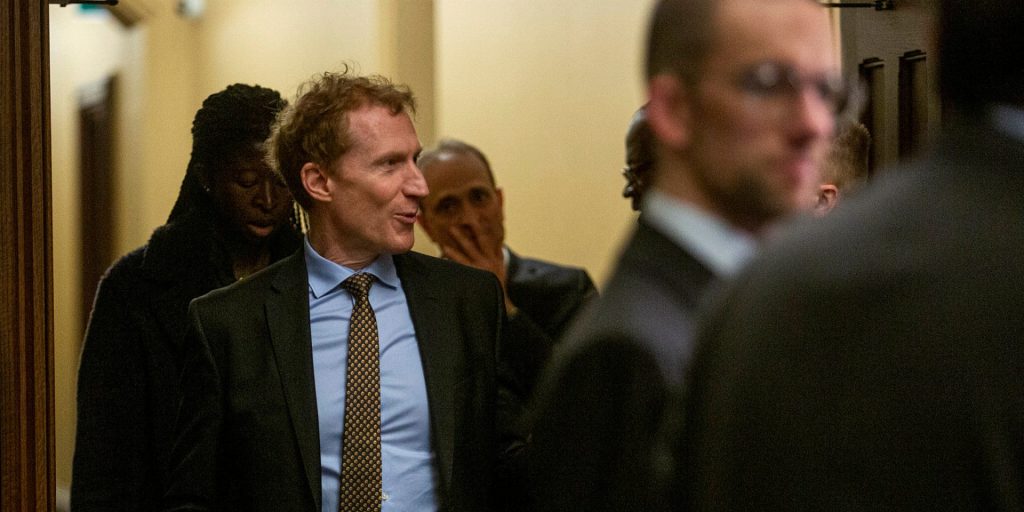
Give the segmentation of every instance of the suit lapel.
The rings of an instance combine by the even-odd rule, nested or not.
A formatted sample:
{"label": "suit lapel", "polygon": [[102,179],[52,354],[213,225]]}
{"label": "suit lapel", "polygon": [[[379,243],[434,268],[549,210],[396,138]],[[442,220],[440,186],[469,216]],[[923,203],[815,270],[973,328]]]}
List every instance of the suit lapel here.
{"label": "suit lapel", "polygon": [[521,264],[521,258],[515,253],[510,249],[505,248],[508,250],[509,257],[507,266],[506,271],[507,281],[511,282],[520,270]]}
{"label": "suit lapel", "polygon": [[[528,304],[530,301],[521,294],[521,283],[526,280],[527,276],[525,275],[529,270],[529,268],[524,268],[524,261],[515,253],[509,249],[508,251],[509,257],[506,273],[506,284],[509,296],[515,305]],[[520,273],[525,274],[520,277]]]}
{"label": "suit lapel", "polygon": [[675,291],[683,301],[693,307],[697,307],[707,287],[715,281],[715,275],[688,251],[677,245],[663,234],[645,222],[642,216],[633,239],[622,257],[622,265],[642,270],[641,274],[651,276],[668,284],[669,288]]}
{"label": "suit lapel", "polygon": [[313,370],[308,297],[308,280],[303,252],[299,251],[282,262],[282,268],[272,283],[266,302],[266,315],[270,337],[292,426],[296,435],[299,451],[317,510],[321,507],[321,487],[318,418]]}
{"label": "suit lapel", "polygon": [[445,494],[450,485],[452,473],[456,418],[455,384],[457,377],[459,356],[452,350],[461,345],[452,341],[459,339],[459,333],[451,331],[450,326],[459,324],[450,318],[454,311],[439,293],[446,284],[437,281],[413,254],[394,255],[394,262],[406,296],[423,364],[434,440],[440,475],[440,482]]}

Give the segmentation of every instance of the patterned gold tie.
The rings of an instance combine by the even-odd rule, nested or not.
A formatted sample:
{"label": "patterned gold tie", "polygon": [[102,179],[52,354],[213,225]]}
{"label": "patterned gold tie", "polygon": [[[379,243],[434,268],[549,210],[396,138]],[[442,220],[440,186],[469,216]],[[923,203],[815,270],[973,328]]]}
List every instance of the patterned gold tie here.
{"label": "patterned gold tie", "polygon": [[348,342],[349,348],[346,375],[342,457],[339,511],[344,512],[358,512],[379,511],[381,507],[382,486],[380,441],[381,435],[380,404],[379,342],[375,316],[369,303],[368,294],[374,278],[371,274],[360,273],[351,276],[343,282],[343,286],[353,295],[355,302],[350,322]]}

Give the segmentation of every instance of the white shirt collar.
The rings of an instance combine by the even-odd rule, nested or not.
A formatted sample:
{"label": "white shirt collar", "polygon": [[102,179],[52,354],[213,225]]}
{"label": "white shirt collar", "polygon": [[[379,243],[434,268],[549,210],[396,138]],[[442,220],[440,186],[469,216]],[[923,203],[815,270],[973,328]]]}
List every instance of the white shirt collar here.
{"label": "white shirt collar", "polygon": [[642,208],[642,216],[645,221],[680,246],[686,249],[717,276],[724,277],[734,276],[755,253],[758,241],[751,235],[733,227],[723,220],[685,202],[676,199],[655,189],[650,189],[644,196]]}

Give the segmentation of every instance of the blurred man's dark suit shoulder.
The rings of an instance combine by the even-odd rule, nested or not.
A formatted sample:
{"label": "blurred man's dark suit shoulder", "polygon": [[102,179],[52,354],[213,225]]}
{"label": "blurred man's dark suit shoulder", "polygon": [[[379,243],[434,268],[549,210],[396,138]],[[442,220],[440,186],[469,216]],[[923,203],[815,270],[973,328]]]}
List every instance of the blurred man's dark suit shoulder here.
{"label": "blurred man's dark suit shoulder", "polygon": [[538,377],[538,373],[549,360],[552,349],[571,324],[572,320],[598,292],[587,272],[581,268],[560,265],[536,259],[523,257],[509,249],[507,286],[509,297],[519,308],[519,312],[509,319],[509,342],[516,345],[507,358],[513,365],[517,376],[526,389],[524,393],[529,394]]}
{"label": "blurred man's dark suit shoulder", "polygon": [[[531,451],[531,485],[543,510],[645,510],[644,503],[654,505],[662,499],[654,494],[638,495],[636,489],[657,489],[652,480],[665,477],[650,469],[652,435],[663,430],[660,413],[670,400],[676,400],[685,362],[691,350],[694,315],[702,295],[714,279],[712,273],[685,250],[641,219],[628,243],[600,301],[585,309],[556,351],[552,366],[561,369],[542,382]],[[561,422],[570,422],[574,436],[565,436]],[[576,461],[570,468],[563,460]]]}
{"label": "blurred man's dark suit shoulder", "polygon": [[742,277],[704,330],[690,383],[691,396],[682,458],[688,461],[679,486],[689,488],[692,510],[773,510],[784,504],[790,510],[1022,510],[1024,503],[1024,381],[1024,355],[1019,342],[1024,332],[1024,185],[1024,141],[994,129],[990,121],[978,118],[949,125],[929,155],[908,167],[889,170],[868,195],[842,206],[821,224],[807,225],[784,237]]}

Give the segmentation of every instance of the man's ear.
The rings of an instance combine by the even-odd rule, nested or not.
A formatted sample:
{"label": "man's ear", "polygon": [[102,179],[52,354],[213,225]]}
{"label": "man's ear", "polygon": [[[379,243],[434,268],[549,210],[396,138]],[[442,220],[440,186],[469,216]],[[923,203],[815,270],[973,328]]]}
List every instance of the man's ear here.
{"label": "man's ear", "polygon": [[685,149],[689,143],[692,131],[692,115],[687,97],[688,91],[680,78],[669,74],[662,74],[652,77],[648,84],[649,101],[646,107],[647,121],[657,140],[666,147],[677,151]]}
{"label": "man's ear", "polygon": [[307,161],[300,170],[300,180],[308,195],[316,202],[329,202],[332,197],[334,185],[327,172],[321,165]]}
{"label": "man's ear", "polygon": [[823,184],[819,186],[818,198],[814,208],[814,214],[819,217],[823,216],[833,209],[838,203],[838,190],[836,186],[832,184]]}

